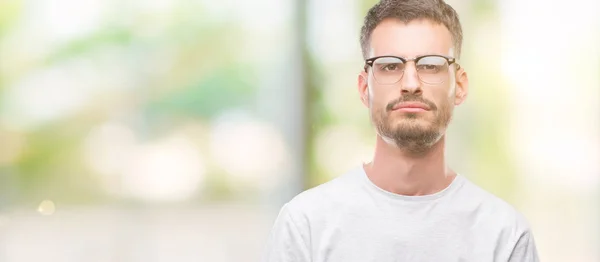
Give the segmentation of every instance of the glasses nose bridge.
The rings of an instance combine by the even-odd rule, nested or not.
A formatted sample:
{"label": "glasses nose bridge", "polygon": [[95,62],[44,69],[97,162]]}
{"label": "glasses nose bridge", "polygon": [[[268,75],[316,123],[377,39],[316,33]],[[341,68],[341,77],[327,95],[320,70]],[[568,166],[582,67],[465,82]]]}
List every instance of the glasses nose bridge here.
{"label": "glasses nose bridge", "polygon": [[414,66],[414,71],[418,78],[418,74],[417,63],[418,58],[411,58],[409,59],[404,59],[404,67],[402,71],[403,71],[403,78],[405,74],[406,76],[406,72],[408,68],[409,64],[412,64],[413,68]]}
{"label": "glasses nose bridge", "polygon": [[402,88],[403,92],[407,90],[414,90],[418,89],[421,84],[421,79],[418,72],[417,67],[417,58],[412,58],[408,59],[404,58],[405,59],[401,59],[404,65],[401,71],[401,74],[399,78],[396,83],[401,83]]}

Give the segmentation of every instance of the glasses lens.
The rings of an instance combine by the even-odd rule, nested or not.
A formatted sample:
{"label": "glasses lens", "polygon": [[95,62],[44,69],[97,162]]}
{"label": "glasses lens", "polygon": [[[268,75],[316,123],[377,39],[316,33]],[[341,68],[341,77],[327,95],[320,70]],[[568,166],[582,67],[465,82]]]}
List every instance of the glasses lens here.
{"label": "glasses lens", "polygon": [[375,80],[381,84],[393,84],[398,82],[402,77],[404,70],[405,64],[400,59],[391,57],[383,57],[375,60],[372,67]]}
{"label": "glasses lens", "polygon": [[448,72],[449,66],[447,61],[445,58],[437,56],[427,56],[421,58],[416,64],[418,75],[422,82],[433,84],[438,84],[446,81],[449,76]]}

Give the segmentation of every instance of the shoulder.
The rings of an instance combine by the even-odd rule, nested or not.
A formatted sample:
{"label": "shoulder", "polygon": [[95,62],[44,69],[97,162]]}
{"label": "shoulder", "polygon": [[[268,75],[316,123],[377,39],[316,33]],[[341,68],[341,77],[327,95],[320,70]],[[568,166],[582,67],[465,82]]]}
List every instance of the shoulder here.
{"label": "shoulder", "polygon": [[355,168],[348,171],[340,176],[322,184],[304,191],[298,194],[285,204],[286,207],[291,214],[297,216],[309,216],[323,213],[323,211],[330,210],[333,208],[340,208],[350,201],[352,197],[358,190],[361,185],[360,168]]}
{"label": "shoulder", "polygon": [[519,211],[511,204],[497,196],[485,190],[479,186],[466,179],[461,192],[461,198],[470,203],[473,208],[477,208],[481,221],[501,231],[505,239],[510,243],[514,243],[524,235],[531,233],[530,224],[523,214]]}

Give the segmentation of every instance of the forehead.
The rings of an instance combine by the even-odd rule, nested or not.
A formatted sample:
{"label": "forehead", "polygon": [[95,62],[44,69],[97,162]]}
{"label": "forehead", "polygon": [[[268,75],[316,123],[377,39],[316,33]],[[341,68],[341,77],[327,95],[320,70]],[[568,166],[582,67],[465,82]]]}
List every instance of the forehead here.
{"label": "forehead", "polygon": [[454,56],[452,37],[448,29],[442,24],[433,22],[425,19],[416,20],[406,23],[396,19],[385,19],[375,28],[371,35],[369,55],[371,57],[387,55],[392,55],[409,58],[421,55],[434,54]]}

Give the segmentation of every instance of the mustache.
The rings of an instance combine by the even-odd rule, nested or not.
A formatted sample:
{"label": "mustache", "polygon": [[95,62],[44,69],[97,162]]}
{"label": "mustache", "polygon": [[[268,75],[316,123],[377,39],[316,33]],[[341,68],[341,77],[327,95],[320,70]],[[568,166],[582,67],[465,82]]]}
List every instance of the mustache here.
{"label": "mustache", "polygon": [[386,106],[386,110],[388,111],[392,111],[392,110],[396,105],[400,103],[411,102],[417,102],[425,104],[430,107],[431,110],[437,110],[437,106],[431,101],[427,100],[422,97],[417,95],[412,94],[410,95],[405,95],[399,98],[392,101]]}

